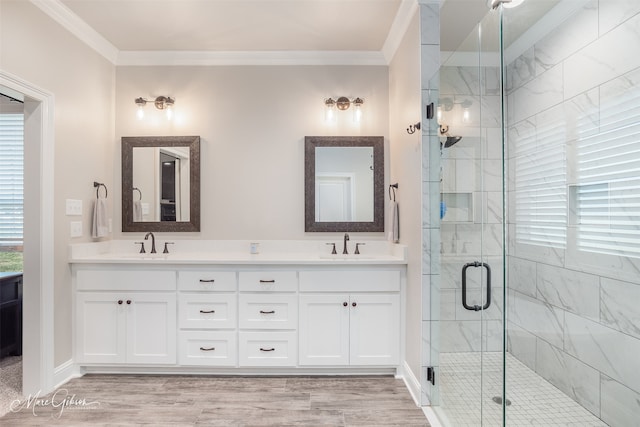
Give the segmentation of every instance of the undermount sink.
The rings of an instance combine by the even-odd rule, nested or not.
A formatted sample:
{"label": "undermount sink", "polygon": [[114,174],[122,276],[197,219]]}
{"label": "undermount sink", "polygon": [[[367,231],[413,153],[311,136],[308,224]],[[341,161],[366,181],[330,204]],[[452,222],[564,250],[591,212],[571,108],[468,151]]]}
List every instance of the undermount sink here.
{"label": "undermount sink", "polygon": [[156,254],[148,253],[140,253],[132,254],[129,253],[125,254],[113,254],[113,258],[132,259],[167,259],[170,254],[162,253],[154,253]]}
{"label": "undermount sink", "polygon": [[381,255],[361,254],[319,254],[319,258],[323,259],[346,260],[367,260],[381,258]]}

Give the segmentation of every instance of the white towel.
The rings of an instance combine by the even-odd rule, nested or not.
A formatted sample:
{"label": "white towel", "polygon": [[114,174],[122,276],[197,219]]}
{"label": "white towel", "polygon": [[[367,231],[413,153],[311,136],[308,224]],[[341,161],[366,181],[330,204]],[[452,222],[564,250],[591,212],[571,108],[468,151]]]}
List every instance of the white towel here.
{"label": "white towel", "polygon": [[399,207],[397,202],[391,200],[389,210],[390,225],[389,227],[388,240],[394,243],[399,243]]}
{"label": "white towel", "polygon": [[143,220],[143,213],[142,202],[139,200],[134,200],[133,203],[133,221],[136,222],[142,222]]}
{"label": "white towel", "polygon": [[107,205],[107,198],[97,198],[95,202],[94,209],[93,221],[92,230],[92,237],[97,238],[104,237],[108,235],[108,228]]}

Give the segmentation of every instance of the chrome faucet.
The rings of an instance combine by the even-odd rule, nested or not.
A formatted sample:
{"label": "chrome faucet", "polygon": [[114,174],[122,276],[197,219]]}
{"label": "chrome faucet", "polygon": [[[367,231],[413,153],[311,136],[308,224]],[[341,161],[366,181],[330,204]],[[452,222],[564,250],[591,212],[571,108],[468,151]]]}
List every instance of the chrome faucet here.
{"label": "chrome faucet", "polygon": [[349,241],[349,237],[348,233],[345,233],[343,243],[343,254],[348,254],[347,247],[347,241]]}
{"label": "chrome faucet", "polygon": [[149,232],[145,235],[144,240],[148,240],[148,237],[151,236],[152,240],[152,245],[150,253],[154,254],[156,253],[155,242],[155,237],[153,233],[151,232]]}

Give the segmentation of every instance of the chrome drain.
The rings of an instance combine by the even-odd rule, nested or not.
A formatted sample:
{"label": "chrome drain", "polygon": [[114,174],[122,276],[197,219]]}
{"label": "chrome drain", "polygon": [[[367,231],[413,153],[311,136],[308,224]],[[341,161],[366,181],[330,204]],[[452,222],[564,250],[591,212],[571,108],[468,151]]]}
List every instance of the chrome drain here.
{"label": "chrome drain", "polygon": [[[492,398],[493,401],[498,404],[502,404],[503,400],[501,396],[496,396]],[[511,401],[509,399],[505,399],[505,404],[506,406],[510,406],[511,405]]]}

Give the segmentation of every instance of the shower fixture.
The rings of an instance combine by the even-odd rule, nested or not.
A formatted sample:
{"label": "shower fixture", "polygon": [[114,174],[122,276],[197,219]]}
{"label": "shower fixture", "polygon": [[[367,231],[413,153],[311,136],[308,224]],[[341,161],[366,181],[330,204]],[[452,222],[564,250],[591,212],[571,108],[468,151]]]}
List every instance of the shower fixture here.
{"label": "shower fixture", "polygon": [[501,4],[506,8],[513,8],[518,6],[524,2],[524,0],[488,0],[488,5],[491,9],[495,9]]}
{"label": "shower fixture", "polygon": [[445,125],[446,124],[441,124],[439,130],[441,136],[445,136],[446,137],[445,142],[441,141],[441,148],[448,148],[454,145],[462,139],[462,137],[460,136],[451,136],[449,133],[449,126]]}

